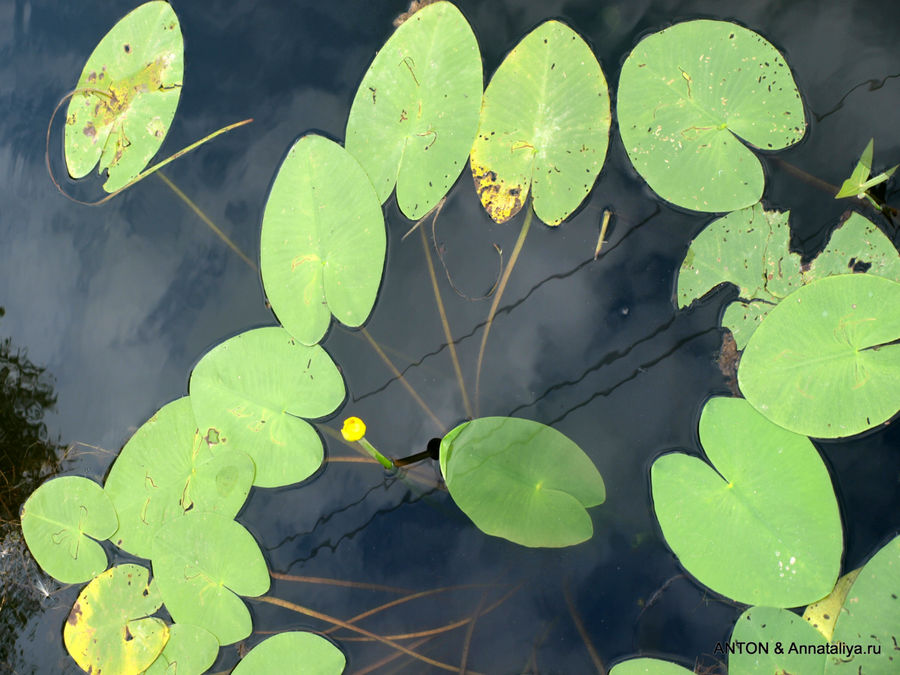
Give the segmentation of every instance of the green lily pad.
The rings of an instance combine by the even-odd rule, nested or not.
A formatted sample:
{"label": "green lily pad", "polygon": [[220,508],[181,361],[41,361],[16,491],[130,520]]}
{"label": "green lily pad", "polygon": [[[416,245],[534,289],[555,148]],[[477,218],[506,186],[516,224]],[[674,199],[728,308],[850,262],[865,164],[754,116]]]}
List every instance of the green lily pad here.
{"label": "green lily pad", "polygon": [[828,641],[830,642],[833,636],[835,622],[840,614],[840,610],[852,585],[859,573],[859,568],[840,577],[829,595],[807,606],[804,611],[803,618],[807,622]]}
{"label": "green lily pad", "polygon": [[169,626],[169,638],[161,653],[143,675],[201,675],[214,663],[218,654],[219,644],[213,635],[201,627],[189,624],[180,623]]}
{"label": "green lily pad", "polygon": [[900,407],[900,317],[896,309],[900,304],[900,283],[867,274],[849,274],[819,279],[799,289],[774,308],[754,333],[744,351],[738,371],[738,380],[741,391],[754,408],[778,425],[804,435],[823,438],[851,436],[879,425],[892,417]]}
{"label": "green lily pad", "polygon": [[357,327],[365,322],[375,302],[385,261],[386,235],[380,202],[366,173],[354,158],[338,144],[316,135],[307,135],[297,141],[283,162],[274,181],[264,212],[261,237],[261,274],[266,294],[274,311],[285,328],[303,344],[314,345],[321,340],[328,328],[332,314],[346,326]]}
{"label": "green lily pad", "polygon": [[317,418],[333,412],[343,401],[345,392],[342,376],[326,351],[317,345],[309,347],[301,344],[280,327],[265,327],[240,334],[216,346],[203,357],[193,371],[190,382],[190,398],[199,428],[218,453],[233,448],[248,453],[256,465],[255,486],[272,487],[290,484],[306,479],[318,469],[323,459],[322,441],[312,426],[300,417]]}
{"label": "green lily pad", "polygon": [[68,171],[76,179],[87,175],[99,161],[99,171],[108,170],[108,178],[103,187],[108,193],[122,188],[140,173],[160,147],[171,124],[179,100],[183,76],[183,41],[178,20],[170,3],[159,0],[143,4],[120,20],[102,39],[88,60],[76,86],[81,91],[72,97],[67,110],[65,133],[65,154]]}
{"label": "green lily pad", "polygon": [[346,148],[359,162],[368,174],[381,202],[387,200],[396,183],[398,207],[409,219],[418,220],[434,207],[449,191],[464,167],[477,130],[482,94],[482,62],[477,42],[468,22],[454,5],[448,2],[435,2],[416,12],[400,26],[374,58],[355,95],[346,128]]}
{"label": "green lily pad", "polygon": [[167,608],[175,622],[198,625],[211,632],[222,646],[247,638],[252,628],[251,617],[245,605],[236,594],[254,597],[264,594],[269,589],[269,574],[260,549],[250,533],[238,523],[220,514],[193,510],[183,517],[169,521],[160,528],[153,540],[152,553],[153,573]]}
{"label": "green lily pad", "polygon": [[267,675],[271,673],[284,672],[301,673],[305,675],[341,675],[347,662],[344,655],[336,646],[323,637],[312,633],[295,631],[282,633],[268,638],[257,645],[241,660],[232,672],[232,675]]}
{"label": "green lily pad", "polygon": [[570,215],[589,193],[605,161],[611,117],[607,83],[601,68],[589,46],[569,27],[557,21],[547,21],[532,31],[509,53],[492,78],[484,94],[479,128],[471,153],[471,169],[482,204],[493,220],[502,223],[513,217],[521,208],[532,189],[534,213],[548,225],[557,225]]}
{"label": "green lily pad", "polygon": [[681,453],[666,454],[656,460],[650,469],[654,509],[667,543],[687,571],[712,590],[742,603],[778,607],[793,607],[807,604],[825,596],[833,587],[839,573],[843,539],[840,517],[829,473],[809,439],[776,426],[754,410],[745,400],[734,398],[713,398],[704,406],[699,425],[700,440],[711,465],[701,459]]}
{"label": "green lily pad", "polygon": [[802,102],[789,68],[777,50],[758,34],[735,24],[721,21],[698,20],[681,23],[643,38],[626,59],[619,78],[617,113],[623,143],[633,166],[659,196],[679,206],[706,212],[735,211],[760,201],[765,178],[760,162],[743,142],[764,150],[782,149],[799,141],[807,129]]}
{"label": "green lily pad", "polygon": [[212,453],[205,437],[198,434],[190,399],[185,396],[166,405],[150,418],[130,439],[114,462],[104,488],[111,499],[119,518],[118,529],[111,538],[117,546],[134,555],[150,558],[153,535],[163,523],[194,508],[219,512],[228,517],[234,517],[244,504],[254,477],[254,462],[243,452]]}
{"label": "green lily pad", "polygon": [[22,508],[21,523],[23,534],[29,549],[37,562],[47,573],[62,583],[80,583],[89,580],[107,568],[106,551],[93,539],[105,540],[115,532],[117,525],[116,512],[111,501],[98,484],[86,478],[74,476],[65,476],[46,481],[28,498]]}
{"label": "green lily pad", "polygon": [[146,568],[132,564],[123,564],[111,568],[91,581],[80,594],[73,607],[64,628],[64,641],[69,654],[84,671],[95,673],[115,673],[119,675],[139,675],[160,655],[169,635],[169,630],[164,620],[148,616],[160,609],[162,601],[154,583],[148,581],[149,574]]}
{"label": "green lily pad", "polygon": [[864,217],[854,212],[832,233],[826,248],[810,264],[809,268],[803,275],[805,284],[826,276],[856,272],[862,272],[891,279],[900,282],[900,255],[889,238],[874,224]]}
{"label": "green lily pad", "polygon": [[627,660],[617,664],[609,671],[609,675],[692,675],[693,671],[689,669],[669,661],[654,658],[642,657]]}
{"label": "green lily pad", "polygon": [[592,537],[593,527],[586,509],[605,501],[605,487],[601,476],[588,456],[569,438],[548,426],[529,420],[504,417],[486,417],[466,422],[453,429],[442,439],[440,449],[440,466],[449,491],[455,502],[483,532],[529,547],[562,547],[580,543]]}
{"label": "green lily pad", "polygon": [[728,671],[740,675],[770,675],[778,673],[801,673],[805,675],[822,674],[825,664],[824,652],[827,643],[821,634],[795,613],[783,609],[768,607],[751,607],[738,618],[729,641],[732,645],[743,643],[744,648],[728,656]]}
{"label": "green lily pad", "polygon": [[838,645],[842,644],[853,649],[853,653],[830,654],[827,658],[825,670],[827,674],[856,674],[861,672],[867,675],[894,674],[898,669],[898,642],[900,634],[900,537],[895,537],[876,553],[862,569],[850,589],[839,615],[834,629],[833,644]]}

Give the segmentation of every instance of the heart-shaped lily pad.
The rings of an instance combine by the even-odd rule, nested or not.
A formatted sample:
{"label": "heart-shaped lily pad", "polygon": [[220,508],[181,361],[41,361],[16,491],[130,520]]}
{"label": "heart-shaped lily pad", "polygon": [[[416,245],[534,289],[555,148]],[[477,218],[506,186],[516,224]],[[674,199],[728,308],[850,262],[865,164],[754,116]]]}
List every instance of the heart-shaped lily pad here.
{"label": "heart-shaped lily pad", "polygon": [[682,453],[669,453],[656,460],[651,469],[652,494],[655,512],[667,543],[689,573],[714,591],[745,604],[790,607],[804,605],[824,597],[833,587],[839,573],[843,539],[840,517],[829,473],[809,439],[786,430],[768,421],[741,398],[714,398],[706,403],[700,419],[699,436],[710,463]]}
{"label": "heart-shaped lily pad", "polygon": [[178,623],[169,626],[169,638],[161,653],[149,668],[145,671],[144,675],[202,675],[214,663],[219,651],[219,644],[213,635],[201,627],[183,623]]}
{"label": "heart-shaped lily pad", "polygon": [[821,634],[798,615],[785,609],[766,607],[752,607],[741,614],[736,623],[729,641],[731,645],[744,645],[728,657],[728,671],[742,675],[771,675],[777,673],[800,673],[807,675],[822,673],[824,666],[824,651],[818,652],[819,647],[824,650],[827,643]]}
{"label": "heart-shaped lily pad", "polygon": [[278,672],[294,672],[306,675],[341,675],[347,662],[342,652],[324,637],[308,632],[293,631],[279,634],[266,639],[254,647],[239,663],[232,672],[232,675],[265,675]]}

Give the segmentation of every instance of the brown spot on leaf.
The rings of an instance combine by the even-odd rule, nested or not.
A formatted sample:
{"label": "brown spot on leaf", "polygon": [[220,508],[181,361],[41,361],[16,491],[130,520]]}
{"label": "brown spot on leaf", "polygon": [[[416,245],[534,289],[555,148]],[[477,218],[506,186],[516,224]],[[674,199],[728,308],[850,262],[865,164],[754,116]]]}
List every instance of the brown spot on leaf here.
{"label": "brown spot on leaf", "polygon": [[124,48],[125,53],[129,53],[131,52],[131,48],[130,44],[125,43]]}
{"label": "brown spot on leaf", "polygon": [[473,158],[471,164],[476,190],[485,209],[493,220],[498,223],[503,223],[510,219],[522,208],[527,192],[528,186],[520,185],[509,185],[492,170],[478,164]]}
{"label": "brown spot on leaf", "polygon": [[92,121],[91,121],[84,127],[83,131],[84,135],[92,139],[96,139],[97,131]]}
{"label": "brown spot on leaf", "polygon": [[76,602],[72,608],[67,619],[67,623],[70,625],[77,625],[80,616],[82,612],[80,602]]}
{"label": "brown spot on leaf", "polygon": [[737,369],[740,358],[740,353],[737,348],[733,335],[730,330],[726,330],[723,336],[721,349],[717,362],[720,370],[725,377],[728,388],[735,396],[741,396],[737,382]]}

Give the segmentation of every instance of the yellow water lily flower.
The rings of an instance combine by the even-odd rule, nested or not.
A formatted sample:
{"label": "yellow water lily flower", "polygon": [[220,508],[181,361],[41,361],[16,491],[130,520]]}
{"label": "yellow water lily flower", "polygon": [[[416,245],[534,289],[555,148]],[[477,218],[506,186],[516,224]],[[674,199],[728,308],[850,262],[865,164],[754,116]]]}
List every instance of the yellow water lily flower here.
{"label": "yellow water lily flower", "polygon": [[344,439],[349,442],[358,441],[364,437],[366,430],[366,425],[359,417],[350,417],[344,421],[341,433]]}

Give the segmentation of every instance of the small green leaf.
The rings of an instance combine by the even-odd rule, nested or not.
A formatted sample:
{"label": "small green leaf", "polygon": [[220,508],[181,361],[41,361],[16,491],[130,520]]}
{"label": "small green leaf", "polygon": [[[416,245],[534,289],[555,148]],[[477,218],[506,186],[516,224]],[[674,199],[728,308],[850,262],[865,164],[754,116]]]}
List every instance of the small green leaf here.
{"label": "small green leaf", "polygon": [[852,213],[831,235],[827,246],[811,263],[808,270],[803,273],[804,284],[823,277],[860,271],[894,280],[900,282],[900,255],[891,240],[873,223],[857,213]]}
{"label": "small green leaf", "polygon": [[92,539],[105,540],[115,532],[117,525],[117,516],[111,501],[98,484],[86,478],[74,476],[65,476],[46,481],[28,498],[22,508],[21,519],[23,534],[29,549],[37,562],[47,573],[63,583],[80,583],[89,580],[107,568],[107,557],[102,547]]}
{"label": "small green leaf", "polygon": [[362,326],[371,311],[380,285],[386,250],[386,235],[380,203],[366,173],[353,157],[337,143],[315,135],[307,135],[297,141],[283,162],[274,181],[264,212],[261,237],[261,274],[266,294],[274,311],[286,329],[303,344],[314,345],[321,340],[329,326],[331,314],[348,327]]}
{"label": "small green leaf", "polygon": [[282,633],[268,638],[257,645],[241,660],[232,672],[232,675],[268,675],[272,673],[301,673],[305,675],[341,675],[346,664],[346,659],[340,650],[325,638],[312,633],[295,631]]}
{"label": "small green leaf", "polygon": [[507,56],[494,75],[484,95],[480,123],[471,155],[471,169],[482,204],[493,220],[502,223],[513,217],[525,203],[528,192],[532,189],[535,214],[548,225],[558,225],[574,211],[589,193],[605,161],[611,117],[606,79],[591,49],[577,33],[559,21],[547,21],[528,34]]}
{"label": "small green leaf", "polygon": [[704,405],[698,435],[711,465],[698,458],[681,453],[663,454],[651,467],[652,498],[657,519],[668,544],[687,571],[712,590],[741,603],[783,607],[801,606],[825,596],[833,587],[839,572],[843,539],[839,512],[829,473],[810,440],[776,426],[755,411],[744,399],[715,397]]}
{"label": "small green leaf", "polygon": [[449,491],[455,502],[483,532],[529,547],[563,547],[585,542],[594,533],[591,520],[585,509],[601,504],[605,499],[605,487],[601,476],[588,456],[569,438],[548,426],[528,420],[503,417],[477,418],[457,426],[441,440],[440,465]]}
{"label": "small green leaf", "polygon": [[850,177],[844,181],[839,191],[835,196],[835,199],[857,196],[865,192],[863,185],[870,175],[873,156],[874,139],[870,139]]}
{"label": "small green leaf", "polygon": [[124,17],[105,35],[87,61],[76,88],[83,91],[74,95],[67,109],[65,133],[65,153],[68,170],[73,179],[84,177],[99,161],[99,171],[108,170],[109,176],[103,187],[108,192],[113,192],[126,185],[140,173],[160,147],[173,119],[180,95],[183,76],[183,41],[177,17],[168,2],[158,0],[143,4]]}
{"label": "small green leaf", "polygon": [[254,485],[272,488],[305,480],[318,469],[323,459],[322,442],[314,428],[301,417],[318,418],[333,412],[344,399],[345,391],[342,376],[326,351],[317,345],[308,347],[299,343],[280,327],[265,327],[242,333],[220,344],[205,354],[193,371],[190,382],[190,400],[202,435],[206,436],[216,452],[235,449],[249,454],[256,466]]}
{"label": "small green leaf", "polygon": [[255,597],[264,594],[269,588],[269,574],[261,552],[251,534],[235,521],[219,514],[194,510],[177,519],[171,520],[157,531],[152,548],[153,572],[166,606],[175,622],[198,625],[212,633],[221,645],[227,645],[243,639],[251,633],[251,618],[245,605],[235,594]]}
{"label": "small green leaf", "polygon": [[834,438],[851,436],[879,425],[891,418],[900,407],[900,316],[896,309],[900,304],[900,283],[868,274],[846,274],[819,279],[797,290],[773,309],[752,336],[740,361],[738,380],[741,391],[754,408],[778,425],[801,434],[821,438]]}
{"label": "small green leaf", "polygon": [[169,638],[159,656],[145,672],[144,675],[201,675],[214,663],[218,654],[219,646],[215,636],[201,627],[189,624],[180,623],[169,626]]}
{"label": "small green leaf", "polygon": [[158,657],[168,638],[169,632],[164,620],[148,617],[160,608],[162,601],[154,583],[148,582],[149,574],[147,568],[132,564],[123,564],[111,568],[91,581],[80,594],[73,607],[64,628],[64,642],[69,653],[81,668],[90,673],[115,673],[119,675],[139,675]]}
{"label": "small green leaf", "polygon": [[448,2],[438,2],[422,8],[400,26],[375,57],[355,95],[346,128],[346,147],[368,173],[381,202],[387,200],[396,183],[398,207],[407,217],[414,220],[421,218],[444,197],[463,169],[474,139],[479,117],[482,89],[482,64],[477,42],[469,24],[456,7]]}
{"label": "small green leaf", "polygon": [[764,176],[760,162],[742,141],[764,150],[780,150],[802,139],[806,126],[802,101],[788,66],[775,47],[754,32],[730,22],[698,20],[678,24],[644,38],[626,59],[620,74],[617,107],[621,136],[632,165],[659,196],[680,206],[704,212],[734,211],[755,204],[762,195]]}
{"label": "small green leaf", "polygon": [[618,663],[609,671],[609,675],[692,675],[693,671],[689,669],[669,661],[654,658],[644,657],[631,659]]}
{"label": "small green leaf", "polygon": [[[824,651],[816,653],[817,648],[824,650],[827,643],[821,634],[795,613],[780,608],[764,607],[750,607],[738,618],[730,639],[731,644],[742,643],[754,649],[742,649],[728,656],[728,671],[741,675],[766,675],[794,673],[809,675],[822,674],[825,664]],[[811,653],[802,653],[791,649],[791,645],[814,649]],[[782,649],[775,649],[780,642]]]}

